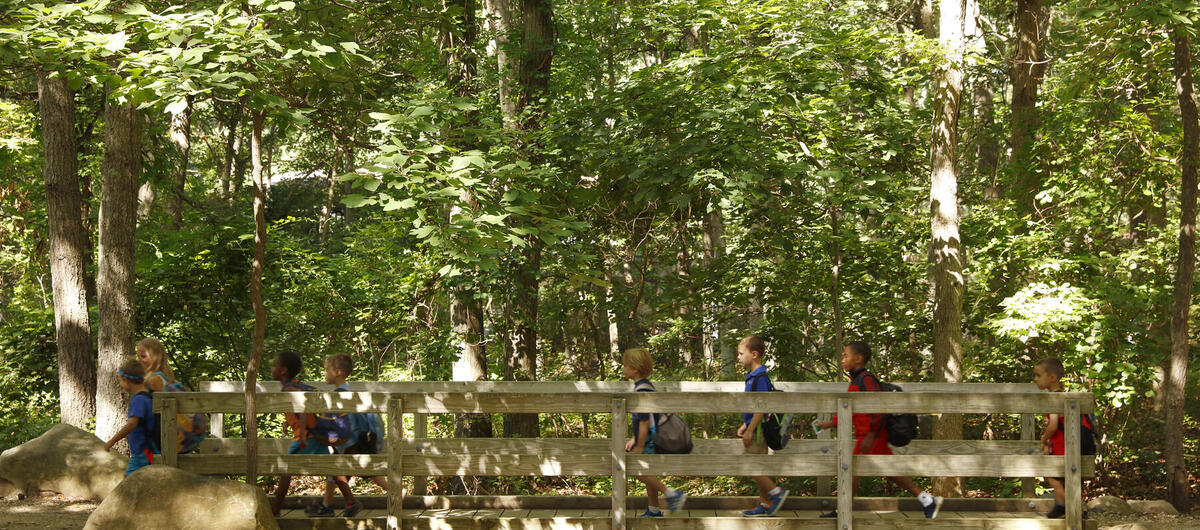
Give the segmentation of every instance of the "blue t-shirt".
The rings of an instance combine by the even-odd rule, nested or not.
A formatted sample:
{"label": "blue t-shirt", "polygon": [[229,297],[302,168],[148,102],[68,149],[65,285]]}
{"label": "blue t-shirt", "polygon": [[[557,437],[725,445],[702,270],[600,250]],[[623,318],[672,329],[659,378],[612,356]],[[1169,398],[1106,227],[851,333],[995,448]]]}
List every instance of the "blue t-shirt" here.
{"label": "blue t-shirt", "polygon": [[[759,365],[761,366],[746,375],[745,384],[745,392],[768,392],[773,390],[773,386],[770,381],[765,365]],[[754,413],[742,413],[744,424],[749,425],[753,418]]]}
{"label": "blue t-shirt", "polygon": [[139,418],[138,427],[128,435],[128,443],[132,454],[141,454],[146,450],[151,448],[151,444],[148,438],[155,426],[155,420],[152,408],[152,400],[148,393],[137,393],[130,398],[128,417],[131,418],[135,417]]}
{"label": "blue t-shirt", "polygon": [[[635,437],[635,445],[642,440],[636,438],[640,435],[639,424],[643,421],[654,422],[653,413],[633,413],[631,416],[631,432]],[[652,383],[647,379],[642,379],[635,382],[635,391],[640,392],[654,392],[655,390]],[[649,439],[645,441],[645,445],[643,450],[645,454],[653,453],[653,440]]]}

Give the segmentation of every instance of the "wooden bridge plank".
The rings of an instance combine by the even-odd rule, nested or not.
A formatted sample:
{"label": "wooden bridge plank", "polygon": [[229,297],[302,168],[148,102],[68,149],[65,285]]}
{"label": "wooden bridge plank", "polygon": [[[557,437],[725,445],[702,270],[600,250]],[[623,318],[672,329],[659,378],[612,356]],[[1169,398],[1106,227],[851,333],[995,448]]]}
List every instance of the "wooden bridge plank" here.
{"label": "wooden bridge plank", "polygon": [[[351,381],[346,383],[351,392],[417,393],[440,392],[578,393],[582,392],[603,393],[628,392],[630,383],[614,381],[484,381],[472,382],[450,381]],[[978,392],[1043,393],[1034,383],[927,383],[895,382],[907,392]],[[741,381],[655,381],[658,392],[719,392],[740,393],[745,390]],[[847,386],[841,382],[798,382],[776,381],[775,387],[786,392],[841,392]],[[240,393],[244,392],[244,381],[205,381],[199,383],[197,390],[203,392],[219,392]],[[256,386],[259,393],[281,392],[280,383],[273,381],[260,381]],[[335,386],[322,382],[307,382],[321,391],[330,391]]]}

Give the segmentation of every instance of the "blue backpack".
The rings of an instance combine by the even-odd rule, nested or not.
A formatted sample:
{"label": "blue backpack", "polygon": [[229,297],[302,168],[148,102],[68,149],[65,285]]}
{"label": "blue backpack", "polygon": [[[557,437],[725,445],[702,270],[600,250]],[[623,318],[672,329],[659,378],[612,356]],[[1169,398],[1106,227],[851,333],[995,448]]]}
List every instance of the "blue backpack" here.
{"label": "blue backpack", "polygon": [[[328,439],[332,442],[335,447],[351,439],[350,414],[333,412],[311,413],[314,418],[312,425],[308,430],[312,433]],[[319,391],[316,387],[297,381],[290,381],[283,384],[283,389],[295,388],[305,392]]]}
{"label": "blue backpack", "polygon": [[[347,419],[346,437],[338,439],[346,441],[335,446],[340,453],[347,454],[376,454],[381,453],[384,428],[381,416],[377,413],[351,413],[342,415]],[[341,385],[334,391],[348,391],[347,387]]]}

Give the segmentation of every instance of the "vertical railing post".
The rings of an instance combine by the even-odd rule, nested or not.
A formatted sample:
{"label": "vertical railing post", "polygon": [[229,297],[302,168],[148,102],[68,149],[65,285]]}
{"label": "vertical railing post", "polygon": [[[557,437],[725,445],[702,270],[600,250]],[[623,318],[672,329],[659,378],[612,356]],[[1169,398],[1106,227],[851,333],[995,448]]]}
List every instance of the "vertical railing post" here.
{"label": "vertical railing post", "polygon": [[178,467],[178,436],[177,419],[178,401],[174,398],[162,397],[162,405],[160,415],[160,447],[162,463],[169,466]]}
{"label": "vertical railing post", "polygon": [[839,398],[837,406],[838,425],[837,442],[837,508],[838,520],[837,527],[842,530],[848,530],[853,528],[853,455],[855,440],[854,433],[852,400],[848,398]]}
{"label": "vertical railing post", "polygon": [[402,452],[404,445],[402,399],[393,397],[387,401],[387,429],[388,467],[387,482],[388,486],[387,507],[387,526],[389,530],[402,530],[402,508],[404,495],[403,484],[403,471]]}
{"label": "vertical railing post", "polygon": [[[827,497],[832,495],[833,488],[832,477],[828,476],[819,476],[817,480],[816,495],[820,497]],[[817,439],[828,440],[832,440],[832,429],[823,429],[817,435]],[[822,423],[831,419],[833,415],[828,413],[822,413],[817,415],[817,420]]]}
{"label": "vertical railing post", "polygon": [[610,442],[612,465],[612,529],[617,530],[624,530],[626,521],[626,489],[627,485],[625,452],[626,420],[626,400],[622,398],[613,398],[611,409],[612,419],[611,423]]}
{"label": "vertical railing post", "polygon": [[[1020,421],[1021,428],[1020,435],[1022,441],[1033,441],[1037,435],[1035,425],[1035,416],[1031,413],[1022,413]],[[1021,480],[1021,494],[1022,498],[1032,498],[1036,497],[1036,492],[1035,487],[1036,483],[1036,479],[1032,477],[1023,477]],[[1041,454],[1040,450],[1035,454]],[[1036,453],[1027,453],[1031,455]]]}
{"label": "vertical railing post", "polygon": [[[428,423],[427,414],[423,413],[413,413],[414,421],[414,439],[422,439],[428,437]],[[427,494],[427,477],[423,476],[414,476],[414,481],[413,494],[420,496]]]}
{"label": "vertical railing post", "polygon": [[1079,530],[1082,526],[1081,459],[1080,434],[1081,426],[1081,417],[1079,402],[1075,399],[1068,399],[1065,404],[1063,417],[1065,430],[1065,466],[1063,478],[1065,490],[1066,516],[1067,527],[1071,530]]}

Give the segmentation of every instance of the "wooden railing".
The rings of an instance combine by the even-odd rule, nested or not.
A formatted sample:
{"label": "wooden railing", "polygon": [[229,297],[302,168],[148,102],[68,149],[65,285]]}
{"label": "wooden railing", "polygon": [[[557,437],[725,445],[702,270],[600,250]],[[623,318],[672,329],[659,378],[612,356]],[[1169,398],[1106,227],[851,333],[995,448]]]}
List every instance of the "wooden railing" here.
{"label": "wooden railing", "polygon": [[[378,475],[388,477],[388,528],[401,528],[404,475],[419,479],[429,476],[612,476],[612,528],[626,528],[626,478],[631,475],[718,476],[811,476],[836,478],[837,487],[838,528],[853,528],[851,481],[854,476],[914,476],[1065,477],[1067,504],[1066,528],[1082,528],[1080,478],[1093,474],[1094,459],[1080,456],[1080,415],[1094,410],[1094,397],[1089,393],[1046,393],[1026,384],[902,384],[905,393],[847,393],[841,383],[775,383],[783,392],[745,393],[742,383],[656,382],[657,393],[633,393],[628,383],[592,382],[353,382],[350,392],[281,392],[277,383],[259,385],[258,412],[377,412],[385,414],[389,441],[383,455],[286,455],[287,440],[260,440],[258,468],[264,474],[321,475]],[[742,455],[740,440],[695,439],[695,450],[689,455],[637,455],[624,453],[629,412],[738,413],[749,410],[838,416],[837,439],[797,439],[773,455]],[[852,413],[915,413],[987,413],[1023,415],[1021,440],[914,441],[898,455],[853,455]],[[200,385],[207,392],[155,394],[155,410],[162,412],[164,462],[203,474],[241,474],[245,469],[245,439],[208,439],[194,454],[175,455],[174,413],[213,412],[213,434],[223,435],[223,414],[245,412],[242,384],[217,382]],[[608,438],[470,439],[426,438],[424,415],[439,413],[574,413],[613,414]],[[1059,413],[1065,416],[1066,456],[1043,456],[1033,431],[1033,414]],[[416,415],[412,434],[404,432],[403,415]]]}

